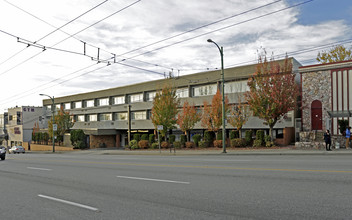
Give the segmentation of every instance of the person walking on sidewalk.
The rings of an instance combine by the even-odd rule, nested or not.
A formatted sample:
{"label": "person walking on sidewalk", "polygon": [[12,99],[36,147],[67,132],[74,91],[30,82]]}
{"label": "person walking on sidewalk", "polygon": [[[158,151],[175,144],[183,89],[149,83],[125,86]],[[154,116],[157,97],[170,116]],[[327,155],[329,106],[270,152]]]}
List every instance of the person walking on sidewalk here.
{"label": "person walking on sidewalk", "polygon": [[351,127],[348,127],[346,130],[346,149],[350,148],[349,147],[350,140],[351,136]]}
{"label": "person walking on sidewalk", "polygon": [[326,146],[326,150],[329,151],[331,151],[331,135],[329,131],[330,130],[326,130],[326,133],[324,133],[324,138]]}

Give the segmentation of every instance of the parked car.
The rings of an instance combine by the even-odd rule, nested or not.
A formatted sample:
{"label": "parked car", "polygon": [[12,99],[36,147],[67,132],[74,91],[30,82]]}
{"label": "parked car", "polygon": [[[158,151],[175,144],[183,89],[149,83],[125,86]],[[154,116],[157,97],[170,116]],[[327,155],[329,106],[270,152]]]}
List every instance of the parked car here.
{"label": "parked car", "polygon": [[13,146],[13,147],[9,149],[9,153],[15,153],[13,154],[19,153],[17,154],[21,153],[25,153],[25,149],[21,146]]}
{"label": "parked car", "polygon": [[4,146],[0,146],[0,156],[1,160],[5,160],[6,154],[6,148]]}

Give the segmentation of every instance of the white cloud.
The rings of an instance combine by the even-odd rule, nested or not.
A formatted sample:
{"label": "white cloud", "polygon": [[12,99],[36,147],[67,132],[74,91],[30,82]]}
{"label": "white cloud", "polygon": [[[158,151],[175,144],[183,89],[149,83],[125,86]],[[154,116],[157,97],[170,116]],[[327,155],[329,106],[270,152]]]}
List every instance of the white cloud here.
{"label": "white cloud", "polygon": [[[161,47],[165,48],[136,57],[135,60],[127,60],[122,63],[157,72],[153,73],[117,64],[89,73],[87,72],[107,64],[97,64],[88,57],[56,51],[48,50],[26,62],[25,60],[40,52],[40,48],[29,47],[20,54],[0,65],[0,76],[3,83],[2,91],[6,91],[0,97],[0,112],[15,105],[41,105],[42,98],[37,94],[46,93],[56,97],[126,85],[161,78],[157,73],[168,73],[172,67],[176,75],[179,69],[183,75],[221,66],[219,52],[215,46],[208,43],[206,39],[211,38],[221,46],[224,46],[225,66],[229,66],[247,61],[255,60],[257,48],[263,47],[270,53],[280,54],[351,38],[351,26],[342,20],[322,22],[314,25],[303,25],[299,22],[300,8],[294,8],[247,22],[247,20],[287,7],[288,1],[282,1],[268,7],[231,18],[227,20],[133,52],[117,58],[117,62]],[[83,40],[86,44],[86,55],[98,58],[98,46],[100,59],[112,58],[112,53],[119,55],[232,15],[238,14],[273,1],[220,0],[215,2],[208,0],[199,1],[195,0],[166,1],[158,0],[143,0],[131,7],[118,13],[75,36],[55,46],[57,48],[83,53]],[[31,1],[13,0],[12,3],[53,25],[59,27],[103,1],[101,0],[69,0],[55,1],[35,0]],[[55,29],[3,1],[0,5],[0,20],[5,21],[0,29],[32,41],[38,40]],[[109,1],[63,28],[66,33],[73,34],[125,7],[135,1],[123,0],[121,1]],[[0,63],[27,46],[16,42],[15,38],[0,33]],[[58,31],[39,42],[46,46],[50,46],[68,37],[65,33]],[[315,58],[317,50],[309,53],[294,55],[298,61]],[[231,25],[235,26],[203,36],[198,36]],[[91,65],[92,67],[80,72],[75,71]]]}

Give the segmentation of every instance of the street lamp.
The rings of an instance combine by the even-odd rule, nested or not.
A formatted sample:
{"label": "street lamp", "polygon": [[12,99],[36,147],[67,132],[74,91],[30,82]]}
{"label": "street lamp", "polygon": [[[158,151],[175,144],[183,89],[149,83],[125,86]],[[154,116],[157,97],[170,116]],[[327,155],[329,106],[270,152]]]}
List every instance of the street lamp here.
{"label": "street lamp", "polygon": [[224,72],[223,55],[223,46],[219,47],[217,43],[210,39],[208,39],[207,42],[215,44],[219,50],[221,58],[221,73],[222,87],[221,85],[222,91],[221,90],[222,94],[222,138],[223,152],[221,153],[226,153],[226,142],[225,144],[226,136],[225,119],[225,98],[224,81]]}
{"label": "street lamp", "polygon": [[55,151],[55,142],[54,127],[54,121],[55,111],[54,96],[52,97],[48,95],[44,94],[38,94],[41,96],[46,96],[50,98],[52,102],[52,131],[53,139],[52,137],[53,149],[53,154]]}

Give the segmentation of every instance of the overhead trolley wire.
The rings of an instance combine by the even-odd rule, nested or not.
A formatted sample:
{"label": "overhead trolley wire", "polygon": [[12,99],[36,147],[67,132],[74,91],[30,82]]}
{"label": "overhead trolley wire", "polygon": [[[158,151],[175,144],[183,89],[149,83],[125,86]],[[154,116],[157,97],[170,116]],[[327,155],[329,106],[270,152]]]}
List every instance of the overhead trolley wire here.
{"label": "overhead trolley wire", "polygon": [[[73,19],[63,25],[59,27],[54,27],[56,26],[52,25],[44,20],[23,9],[18,6],[11,3],[6,0],[4,0],[5,2],[31,16],[34,17],[39,20],[56,29],[52,31],[34,42],[35,43],[36,43],[42,40],[59,30],[63,32],[64,33],[69,34],[62,30],[63,26],[64,27],[76,20],[88,13],[100,6],[108,1],[109,0],[106,0],[97,5],[90,9]],[[2,62],[0,64],[1,65],[19,54],[29,47],[27,46]]]}
{"label": "overhead trolley wire", "polygon": [[[97,24],[103,21],[120,12],[127,9],[128,8],[136,4],[142,0],[138,0],[136,1],[113,13],[103,18],[81,30],[73,34],[69,35],[70,36],[62,40],[47,48],[51,48],[51,49],[55,46],[65,41],[70,38],[71,38],[80,33]],[[0,73],[0,76],[16,68],[26,62],[32,59],[42,53],[44,50],[36,54],[28,59],[27,59],[19,64],[9,69],[4,72]],[[9,35],[17,38],[16,36],[2,31],[4,33],[10,34]]]}

